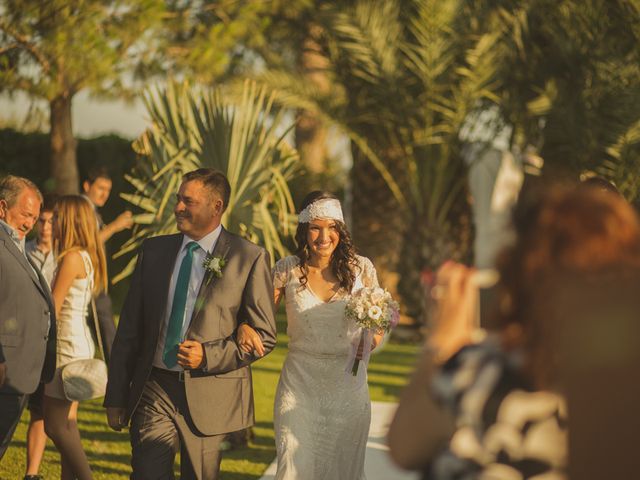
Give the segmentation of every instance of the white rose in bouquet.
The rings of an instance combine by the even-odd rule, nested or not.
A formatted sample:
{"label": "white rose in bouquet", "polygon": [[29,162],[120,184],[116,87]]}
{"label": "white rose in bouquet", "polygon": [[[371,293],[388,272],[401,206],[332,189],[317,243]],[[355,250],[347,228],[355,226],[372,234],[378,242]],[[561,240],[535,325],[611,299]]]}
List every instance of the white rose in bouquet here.
{"label": "white rose in bouquet", "polygon": [[379,304],[384,300],[385,296],[386,293],[384,289],[378,287],[374,289],[371,293],[370,297],[371,301],[374,305],[378,305]]}
{"label": "white rose in bouquet", "polygon": [[381,317],[382,313],[382,309],[379,306],[375,305],[371,307],[370,307],[367,313],[368,316],[373,320],[377,320]]}

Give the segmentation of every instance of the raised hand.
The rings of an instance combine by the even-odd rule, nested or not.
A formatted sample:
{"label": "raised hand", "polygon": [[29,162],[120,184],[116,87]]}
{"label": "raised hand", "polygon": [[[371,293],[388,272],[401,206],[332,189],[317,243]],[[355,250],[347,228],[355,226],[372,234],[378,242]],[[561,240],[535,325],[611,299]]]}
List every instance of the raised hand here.
{"label": "raised hand", "polygon": [[122,230],[130,228],[133,226],[133,219],[132,212],[127,210],[120,214],[112,223],[116,232],[122,231]]}
{"label": "raised hand", "polygon": [[478,305],[478,286],[471,280],[476,270],[458,263],[447,262],[437,271],[436,283],[432,290],[432,295],[437,304],[433,317],[433,322],[428,342],[429,346],[434,350],[436,363],[443,363],[465,345],[473,342],[474,333],[477,329],[476,320]]}

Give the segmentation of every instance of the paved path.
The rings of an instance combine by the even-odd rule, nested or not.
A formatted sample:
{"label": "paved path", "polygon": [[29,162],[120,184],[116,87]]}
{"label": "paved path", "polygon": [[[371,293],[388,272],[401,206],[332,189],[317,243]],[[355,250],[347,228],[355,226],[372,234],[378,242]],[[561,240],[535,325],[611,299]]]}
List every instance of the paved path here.
{"label": "paved path", "polygon": [[[367,480],[416,480],[419,478],[418,474],[407,473],[396,468],[391,462],[388,456],[388,448],[385,443],[386,433],[396,408],[398,404],[392,403],[372,402],[372,416],[370,429],[366,452],[365,463],[365,471]],[[274,480],[276,469],[275,459],[265,473],[261,480]]]}

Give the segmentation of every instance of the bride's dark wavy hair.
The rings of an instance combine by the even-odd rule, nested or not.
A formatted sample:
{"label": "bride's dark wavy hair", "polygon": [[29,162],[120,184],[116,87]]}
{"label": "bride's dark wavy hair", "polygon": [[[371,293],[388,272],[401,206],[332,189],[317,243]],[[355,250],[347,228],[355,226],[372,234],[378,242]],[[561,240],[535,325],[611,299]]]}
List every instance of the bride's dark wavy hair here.
{"label": "bride's dark wavy hair", "polygon": [[[350,292],[355,282],[356,274],[354,269],[358,267],[355,250],[351,236],[344,222],[335,220],[336,229],[339,235],[339,241],[332,255],[330,262],[332,271],[340,283],[340,287]],[[309,223],[299,223],[296,231],[295,238],[297,246],[296,256],[299,258],[302,275],[299,280],[302,287],[306,286],[308,268],[309,252],[308,241]],[[306,196],[303,200],[300,207],[299,213],[311,204],[319,200],[328,199],[337,199],[334,195],[328,192],[320,191],[313,191]]]}

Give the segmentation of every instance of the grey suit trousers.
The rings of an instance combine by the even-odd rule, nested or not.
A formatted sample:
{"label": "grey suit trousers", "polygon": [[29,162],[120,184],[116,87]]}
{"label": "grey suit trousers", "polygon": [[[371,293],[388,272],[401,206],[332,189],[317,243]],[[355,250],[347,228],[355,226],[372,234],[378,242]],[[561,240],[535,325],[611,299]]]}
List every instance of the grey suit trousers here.
{"label": "grey suit trousers", "polygon": [[131,478],[135,480],[165,480],[174,479],[173,468],[175,455],[180,448],[180,476],[181,480],[217,480],[221,460],[219,446],[226,435],[205,436],[196,429],[189,414],[184,385],[178,378],[177,373],[165,371],[153,368],[150,377],[145,384],[141,399],[131,418],[130,436],[132,448],[132,464],[133,472]]}
{"label": "grey suit trousers", "polygon": [[0,460],[4,455],[9,445],[14,432],[19,422],[23,410],[27,402],[28,395],[22,394],[0,394]]}

